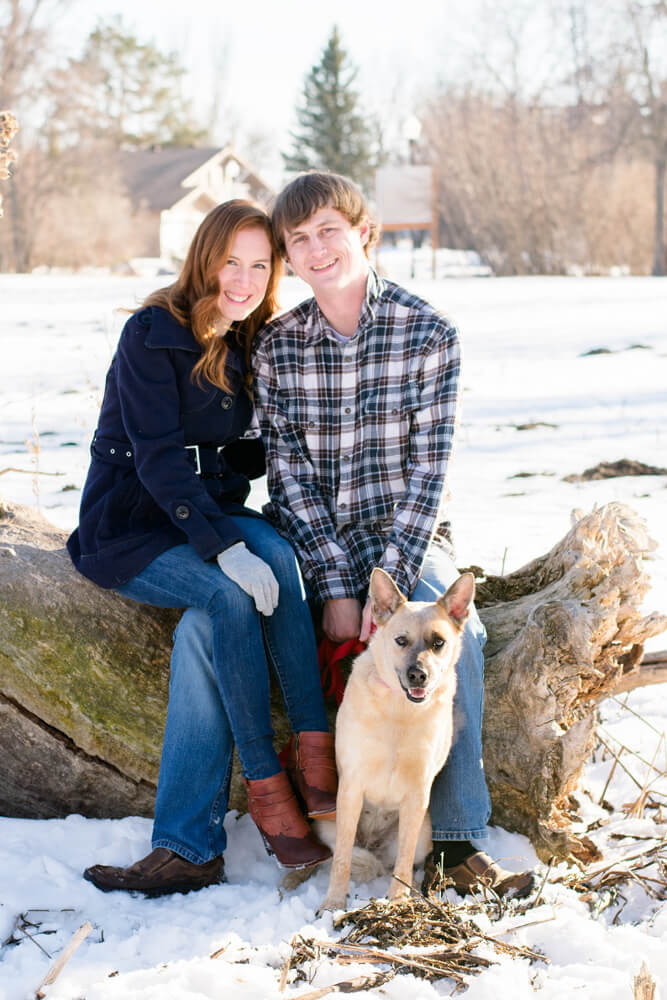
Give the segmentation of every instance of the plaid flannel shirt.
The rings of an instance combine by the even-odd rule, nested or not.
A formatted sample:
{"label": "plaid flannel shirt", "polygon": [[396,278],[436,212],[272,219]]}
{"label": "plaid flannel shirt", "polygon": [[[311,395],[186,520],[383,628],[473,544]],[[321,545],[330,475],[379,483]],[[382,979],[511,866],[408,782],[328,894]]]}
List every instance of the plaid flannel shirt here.
{"label": "plaid flannel shirt", "polygon": [[267,451],[269,502],[263,511],[294,548],[307,584],[317,599],[356,597],[366,590],[373,566],[385,568],[405,595],[413,593],[428,547],[436,534],[444,535],[442,520],[447,500],[446,477],[457,413],[460,349],[457,331],[429,304],[391,282],[379,278],[371,268],[356,334],[343,343],[333,334],[315,300],[310,299],[268,324],[256,339],[253,363],[257,412]]}

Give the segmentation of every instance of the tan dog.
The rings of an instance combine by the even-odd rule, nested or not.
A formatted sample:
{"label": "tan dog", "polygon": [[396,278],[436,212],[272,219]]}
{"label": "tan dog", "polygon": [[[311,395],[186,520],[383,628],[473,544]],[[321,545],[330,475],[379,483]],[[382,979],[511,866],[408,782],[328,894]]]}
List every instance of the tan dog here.
{"label": "tan dog", "polygon": [[[422,860],[430,846],[430,823],[427,812],[432,782],[447,760],[453,736],[453,701],[456,685],[455,665],[459,654],[462,633],[474,595],[474,576],[465,572],[436,603],[407,602],[388,575],[381,569],[373,570],[370,591],[373,618],[378,627],[366,650],[355,660],[336,722],[336,756],[339,775],[334,856],[328,892],[319,910],[341,909],[345,907],[356,835],[362,847],[383,839],[387,819],[398,812],[398,843],[389,899],[394,899],[410,892],[403,883],[410,884],[418,843]],[[317,823],[318,835],[330,841],[333,824]]]}

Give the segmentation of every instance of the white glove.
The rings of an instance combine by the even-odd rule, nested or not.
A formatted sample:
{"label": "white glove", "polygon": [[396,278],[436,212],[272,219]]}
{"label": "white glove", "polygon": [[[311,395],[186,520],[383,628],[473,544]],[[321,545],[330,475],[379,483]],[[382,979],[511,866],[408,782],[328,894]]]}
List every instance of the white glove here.
{"label": "white glove", "polygon": [[272,615],[278,604],[279,594],[279,585],[271,568],[265,561],[248,551],[244,542],[238,542],[217,555],[217,561],[222,572],[239,586],[246,593],[253,598],[258,612],[266,616]]}

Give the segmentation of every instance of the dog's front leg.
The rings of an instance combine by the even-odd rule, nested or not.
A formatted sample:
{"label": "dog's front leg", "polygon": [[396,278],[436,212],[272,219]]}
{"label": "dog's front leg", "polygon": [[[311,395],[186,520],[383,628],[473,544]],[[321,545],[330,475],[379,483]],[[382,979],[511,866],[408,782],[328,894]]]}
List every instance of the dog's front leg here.
{"label": "dog's front leg", "polygon": [[355,837],[363,802],[363,790],[360,784],[353,779],[348,781],[341,777],[337,796],[336,813],[336,839],[328,892],[318,911],[343,909],[345,907],[350,877],[351,860]]}
{"label": "dog's front leg", "polygon": [[388,894],[390,901],[410,894],[408,886],[412,884],[412,876],[415,853],[428,805],[428,800],[417,794],[404,798],[400,804],[397,855],[392,879]]}

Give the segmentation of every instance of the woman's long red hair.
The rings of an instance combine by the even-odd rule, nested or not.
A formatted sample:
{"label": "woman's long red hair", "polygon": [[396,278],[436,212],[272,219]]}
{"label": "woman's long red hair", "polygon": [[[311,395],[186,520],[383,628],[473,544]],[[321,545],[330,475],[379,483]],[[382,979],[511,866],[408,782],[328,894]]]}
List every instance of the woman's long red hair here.
{"label": "woman's long red hair", "polygon": [[194,380],[206,379],[226,391],[230,388],[225,377],[225,364],[228,347],[227,336],[219,336],[215,326],[222,319],[218,303],[220,293],[218,275],[228,257],[236,233],[247,228],[258,228],[264,231],[271,245],[271,272],[264,298],[258,307],[243,321],[233,324],[233,330],[249,361],[252,341],[256,333],[278,311],[277,290],[282,271],[282,261],[278,254],[267,212],[256,203],[240,199],[234,199],[216,206],[202,221],[189,247],[181,272],[174,283],[150,294],[141,307],[158,306],[167,309],[181,325],[189,327],[202,348],[202,355],[193,369]]}

